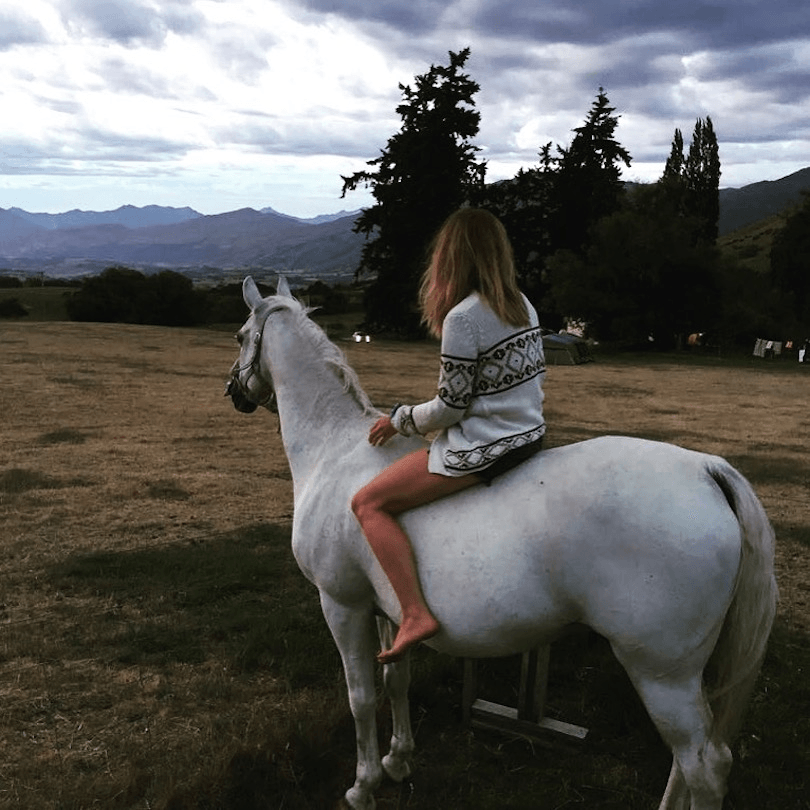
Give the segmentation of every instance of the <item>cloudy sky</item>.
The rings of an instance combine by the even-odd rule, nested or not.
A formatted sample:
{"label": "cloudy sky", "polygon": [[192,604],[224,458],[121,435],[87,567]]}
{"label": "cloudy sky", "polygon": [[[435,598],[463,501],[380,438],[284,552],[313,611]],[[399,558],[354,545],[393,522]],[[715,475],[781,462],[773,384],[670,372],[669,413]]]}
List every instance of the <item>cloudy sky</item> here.
{"label": "cloudy sky", "polygon": [[567,146],[573,128],[582,123],[601,85],[620,116],[617,137],[634,159],[624,178],[651,182],[659,177],[677,126],[688,142],[697,117],[711,116],[720,144],[723,187],[776,179],[810,165],[810,2],[795,0],[328,0],[0,0],[0,208],[18,206],[30,211],[110,210],[123,204],[189,206],[204,214],[270,206],[284,213],[307,216],[361,207],[371,199],[362,191],[340,199],[341,177],[365,167],[398,128],[399,83],[409,84],[433,64],[446,64],[448,51],[472,48],[466,71],[481,85],[475,103],[483,118],[476,143],[488,165],[487,180],[506,178],[537,163],[538,148],[549,141]]}

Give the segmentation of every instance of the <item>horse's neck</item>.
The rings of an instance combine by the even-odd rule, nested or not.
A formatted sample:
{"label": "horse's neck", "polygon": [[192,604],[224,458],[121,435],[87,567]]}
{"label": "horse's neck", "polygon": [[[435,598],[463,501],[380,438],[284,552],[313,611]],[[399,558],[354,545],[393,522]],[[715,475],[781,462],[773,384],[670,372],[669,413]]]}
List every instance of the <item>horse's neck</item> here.
{"label": "horse's neck", "polygon": [[296,486],[300,486],[323,459],[354,442],[361,442],[367,434],[369,418],[362,404],[349,392],[344,389],[344,384],[337,374],[316,356],[305,356],[288,361],[283,371],[274,375],[282,439]]}

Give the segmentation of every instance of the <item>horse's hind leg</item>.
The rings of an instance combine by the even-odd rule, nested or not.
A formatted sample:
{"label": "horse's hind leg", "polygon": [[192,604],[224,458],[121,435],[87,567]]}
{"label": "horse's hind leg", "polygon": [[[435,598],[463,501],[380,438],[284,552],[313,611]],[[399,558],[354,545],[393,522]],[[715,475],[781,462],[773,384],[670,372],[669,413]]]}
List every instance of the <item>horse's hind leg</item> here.
{"label": "horse's hind leg", "polygon": [[323,612],[339,651],[343,664],[348,691],[349,704],[354,719],[357,748],[356,782],[345,794],[346,803],[354,810],[373,810],[375,806],[374,791],[380,783],[383,775],[378,744],[376,724],[376,699],[374,673],[376,646],[377,642],[371,610],[348,607],[336,602],[321,591],[321,601]]}
{"label": "horse's hind leg", "polygon": [[659,810],[721,810],[726,789],[726,782],[732,760],[731,752],[724,742],[713,739],[711,734],[712,716],[703,690],[701,674],[682,680],[664,680],[656,678],[634,678],[635,685],[660,734],[672,751],[674,761],[666,791]]}
{"label": "horse's hind leg", "polygon": [[[408,694],[410,682],[410,654],[407,652],[399,662],[385,664],[383,671],[384,686],[391,705],[393,728],[389,753],[383,757],[382,764],[385,771],[394,781],[400,782],[409,776],[411,772],[410,762],[414,747],[410,717]],[[387,618],[378,617],[377,622],[382,649],[388,649],[392,646],[395,633],[395,628]]]}

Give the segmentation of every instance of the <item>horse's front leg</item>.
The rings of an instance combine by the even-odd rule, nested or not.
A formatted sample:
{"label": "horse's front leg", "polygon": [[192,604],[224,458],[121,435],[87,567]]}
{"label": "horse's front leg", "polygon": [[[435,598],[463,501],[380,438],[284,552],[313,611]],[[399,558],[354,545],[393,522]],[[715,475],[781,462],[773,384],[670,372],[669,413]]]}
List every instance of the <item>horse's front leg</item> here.
{"label": "horse's front leg", "polygon": [[354,785],[345,793],[345,799],[353,810],[373,810],[375,803],[373,793],[381,781],[383,774],[378,745],[376,723],[376,701],[374,677],[375,668],[376,637],[371,606],[351,607],[340,604],[326,594],[320,593],[322,609],[341,656],[348,692],[349,703],[355,724],[357,752],[356,779]]}
{"label": "horse's front leg", "polygon": [[[394,781],[401,782],[411,774],[411,766],[410,762],[414,748],[410,717],[408,693],[410,682],[410,650],[400,661],[385,665],[383,672],[384,684],[391,706],[393,726],[390,751],[381,761],[385,771]],[[396,628],[387,618],[377,617],[378,632],[382,649],[388,649],[392,646]]]}

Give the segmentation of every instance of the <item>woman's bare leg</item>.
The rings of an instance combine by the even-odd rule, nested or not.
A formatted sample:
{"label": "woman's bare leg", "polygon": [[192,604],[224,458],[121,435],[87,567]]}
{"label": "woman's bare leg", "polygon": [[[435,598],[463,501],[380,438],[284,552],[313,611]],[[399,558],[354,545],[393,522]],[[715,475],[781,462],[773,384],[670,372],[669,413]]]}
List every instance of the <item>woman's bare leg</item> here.
{"label": "woman's bare leg", "polygon": [[402,610],[402,620],[392,648],[377,655],[380,662],[387,663],[398,659],[412,645],[438,633],[439,624],[426,603],[419,582],[415,559],[409,539],[395,517],[407,510],[462,490],[478,482],[475,476],[450,477],[429,473],[427,466],[427,450],[415,452],[398,460],[360,490],[352,500],[352,508],[375,555],[388,578],[399,600]]}

